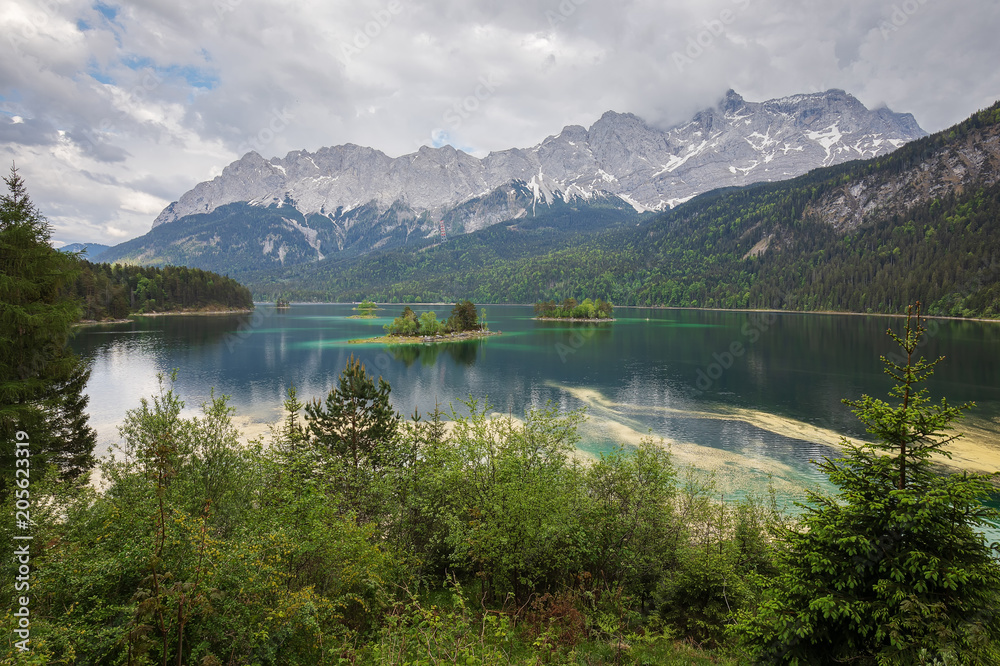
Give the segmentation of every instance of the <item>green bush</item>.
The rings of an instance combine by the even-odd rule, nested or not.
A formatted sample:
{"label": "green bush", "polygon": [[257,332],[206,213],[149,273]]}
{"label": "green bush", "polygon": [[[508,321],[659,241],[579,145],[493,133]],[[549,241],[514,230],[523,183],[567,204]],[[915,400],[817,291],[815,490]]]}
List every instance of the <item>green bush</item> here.
{"label": "green bush", "polygon": [[935,364],[915,356],[923,330],[919,306],[908,315],[902,337],[888,330],[903,352],[898,362],[883,358],[887,373],[896,383],[889,393],[896,405],[866,396],[848,403],[873,436],[872,444],[856,445],[844,440],[845,456],[818,464],[840,491],[834,498],[812,494],[800,528],[786,533],[787,549],[780,558],[780,573],[770,581],[768,595],[754,612],[745,614],[738,630],[757,659],[771,663],[822,664],[849,661],[867,664],[1000,663],[1000,574],[996,546],[987,545],[980,529],[998,518],[998,512],[985,506],[995,475],[941,474],[932,465],[932,455],[950,456],[944,447],[954,439],[951,423],[972,405],[951,406],[944,400],[934,405],[920,384],[931,376]]}
{"label": "green bush", "polygon": [[[841,492],[832,498],[814,494],[800,525],[787,525],[771,498],[718,502],[710,479],[676,468],[663,445],[647,439],[634,448],[618,447],[585,464],[575,452],[582,412],[532,411],[522,420],[492,414],[489,404],[470,401],[449,415],[405,421],[390,407],[388,384],[375,382],[353,358],[325,400],[303,407],[290,387],[283,423],[273,429],[270,445],[240,443],[226,398],[213,395],[196,418],[183,417],[183,403],[164,379],[159,392],[126,415],[117,454],[101,464],[102,489],[49,473],[32,485],[32,653],[17,655],[9,642],[3,663],[492,664],[659,664],[723,663],[728,653],[755,663],[866,664],[998,663],[1000,570],[977,528],[997,515],[981,504],[989,488],[987,477],[939,474],[929,462],[950,440],[948,426],[963,408],[931,404],[919,385],[934,365],[912,359],[921,334],[919,317],[898,339],[906,355],[888,363],[898,406],[867,397],[850,404],[875,436],[873,445],[845,445],[845,457],[819,464]],[[0,562],[0,592],[12,598],[16,562]],[[15,629],[11,612],[0,616],[3,631]]]}

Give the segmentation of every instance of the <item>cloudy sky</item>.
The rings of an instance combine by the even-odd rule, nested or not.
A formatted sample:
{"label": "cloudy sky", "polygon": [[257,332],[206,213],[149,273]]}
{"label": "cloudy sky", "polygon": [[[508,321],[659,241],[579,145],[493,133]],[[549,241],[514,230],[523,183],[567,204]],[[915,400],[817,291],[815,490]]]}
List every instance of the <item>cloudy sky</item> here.
{"label": "cloudy sky", "polygon": [[715,104],[730,87],[752,101],[833,88],[844,88],[870,107],[886,105],[898,112],[912,112],[924,130],[937,131],[1000,99],[1000,4],[994,0],[387,0],[150,0],[124,3],[77,0],[5,0],[0,25],[0,157],[17,164],[33,198],[52,223],[54,241],[116,243],[145,233],[163,207],[252,148],[268,158],[295,150],[347,143],[375,146],[393,157],[444,142],[481,156],[495,149],[531,146],[568,124],[591,125],[605,110],[629,111],[663,127],[682,122],[698,110]]}

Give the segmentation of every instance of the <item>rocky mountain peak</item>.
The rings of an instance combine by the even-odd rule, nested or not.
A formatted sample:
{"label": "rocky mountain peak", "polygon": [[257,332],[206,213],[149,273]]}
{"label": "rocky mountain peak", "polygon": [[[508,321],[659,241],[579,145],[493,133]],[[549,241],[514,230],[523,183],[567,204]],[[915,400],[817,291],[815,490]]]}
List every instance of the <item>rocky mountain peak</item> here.
{"label": "rocky mountain peak", "polygon": [[639,117],[631,113],[621,113],[613,111],[607,111],[593,124],[589,130],[592,135],[595,132],[617,132],[648,128],[649,126]]}
{"label": "rocky mountain peak", "polygon": [[724,111],[734,111],[742,107],[745,103],[744,98],[732,89],[728,89],[719,104],[719,108]]}
{"label": "rocky mountain peak", "polygon": [[556,138],[573,142],[586,142],[588,139],[588,130],[582,126],[578,125],[569,125],[564,127],[560,133]]}
{"label": "rocky mountain peak", "polygon": [[[414,219],[427,212],[435,217],[496,190],[520,183],[534,194],[535,205],[549,205],[557,198],[586,200],[596,196],[615,196],[641,211],[670,208],[702,192],[721,187],[794,177],[817,167],[884,154],[907,142],[925,135],[911,115],[880,109],[871,111],[844,90],[833,90],[752,103],[729,89],[716,106],[697,113],[692,120],[668,129],[656,129],[634,114],[607,110],[589,129],[573,124],[531,148],[496,151],[481,159],[447,145],[436,148],[423,146],[416,152],[393,159],[373,148],[348,143],[311,152],[297,150],[269,161],[253,151],[226,167],[220,176],[200,184],[162,211],[153,227],[231,203],[248,202],[262,206],[291,201],[302,215],[354,210],[367,205],[384,212],[397,202],[406,202]],[[498,222],[503,213],[479,208],[481,216],[468,218],[463,228],[470,230]]]}

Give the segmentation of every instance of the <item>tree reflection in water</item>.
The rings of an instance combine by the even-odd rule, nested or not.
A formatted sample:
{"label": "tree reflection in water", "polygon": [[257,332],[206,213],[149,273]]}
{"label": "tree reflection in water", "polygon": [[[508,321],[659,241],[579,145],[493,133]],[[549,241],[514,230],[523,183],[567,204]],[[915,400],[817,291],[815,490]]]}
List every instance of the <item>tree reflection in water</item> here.
{"label": "tree reflection in water", "polygon": [[386,350],[397,360],[402,361],[408,368],[419,359],[421,366],[433,366],[442,352],[446,352],[458,364],[469,366],[475,362],[481,340],[459,342],[389,345]]}

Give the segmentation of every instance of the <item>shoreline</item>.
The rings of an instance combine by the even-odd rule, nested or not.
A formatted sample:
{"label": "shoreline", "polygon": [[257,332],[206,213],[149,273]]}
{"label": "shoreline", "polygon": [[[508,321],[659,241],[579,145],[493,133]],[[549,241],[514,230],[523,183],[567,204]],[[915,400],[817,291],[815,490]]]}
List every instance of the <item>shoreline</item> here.
{"label": "shoreline", "polygon": [[583,318],[561,317],[534,317],[533,321],[544,321],[567,322],[590,323],[608,323],[616,321],[616,318]]}
{"label": "shoreline", "polygon": [[[838,311],[824,310],[820,311],[806,310],[788,310],[771,308],[743,309],[667,306],[614,306],[625,308],[644,308],[662,310],[688,310],[739,313],[768,313],[814,315],[835,315],[906,318],[906,313],[868,313],[848,311]],[[994,318],[979,318],[936,315],[928,315],[921,312],[921,319],[931,319],[993,323],[1000,323],[1000,317]]]}
{"label": "shoreline", "polygon": [[95,320],[81,320],[73,323],[70,327],[81,327],[101,325],[105,325],[129,323],[133,322],[135,319],[127,318],[125,319]]}
{"label": "shoreline", "polygon": [[73,327],[78,327],[130,323],[135,321],[141,317],[152,317],[186,315],[207,315],[246,314],[254,312],[254,309],[234,309],[232,310],[213,310],[203,311],[199,310],[162,312],[134,313],[123,319],[93,320],[80,320],[70,325]]}
{"label": "shoreline", "polygon": [[478,339],[501,335],[501,331],[466,332],[441,336],[395,336],[385,335],[372,338],[348,340],[348,344],[426,344],[454,342]]}
{"label": "shoreline", "polygon": [[129,316],[132,317],[154,317],[163,316],[186,315],[213,315],[236,314],[241,314],[252,313],[256,309],[232,309],[228,310],[199,310],[179,311],[139,313]]}
{"label": "shoreline", "polygon": [[[906,318],[906,313],[889,313],[824,310],[793,310],[769,308],[732,308],[644,305],[628,306],[615,304],[615,308],[628,308],[635,309],[644,308],[660,310],[688,310],[739,313],[768,313],[795,314],[840,315]],[[922,313],[921,318],[926,319],[931,319],[993,323],[1000,323],[1000,317],[993,318],[979,317],[963,317],[940,315],[929,315]],[[379,305],[441,306],[454,305],[446,302],[416,302],[412,303],[379,303]],[[356,303],[324,301],[303,301],[299,304],[328,305],[352,305]],[[489,306],[519,306],[532,307],[534,303],[483,303],[478,307]],[[568,320],[563,318],[552,318],[557,321]],[[594,321],[615,321],[613,319]]]}

